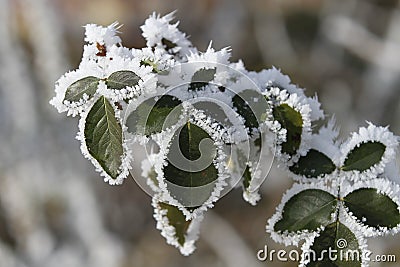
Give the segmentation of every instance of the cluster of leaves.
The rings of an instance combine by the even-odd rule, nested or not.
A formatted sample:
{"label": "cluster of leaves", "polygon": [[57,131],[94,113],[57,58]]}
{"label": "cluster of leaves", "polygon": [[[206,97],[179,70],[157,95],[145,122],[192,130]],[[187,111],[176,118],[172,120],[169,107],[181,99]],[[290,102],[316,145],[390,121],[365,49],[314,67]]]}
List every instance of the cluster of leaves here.
{"label": "cluster of leaves", "polygon": [[[337,135],[331,124],[329,127],[324,128],[314,136],[315,142],[311,145],[311,149],[287,170],[297,182],[285,195],[275,214],[268,222],[267,229],[275,241],[290,245],[297,245],[303,240],[303,258],[300,266],[319,266],[323,264],[331,266],[367,266],[370,260],[365,238],[397,233],[400,229],[400,187],[384,175],[393,172],[389,169],[394,161],[398,144],[397,138],[386,128],[375,126],[371,124],[366,128],[360,128],[359,133],[353,133],[349,140],[340,145],[335,139]],[[311,251],[318,254],[330,248],[338,251],[338,255],[347,255],[351,252],[357,251],[357,257],[345,258],[341,257],[331,258],[326,257],[322,262],[309,257]],[[345,240],[345,245],[339,244]],[[321,140],[328,141],[323,144]]]}
{"label": "cluster of leaves", "polygon": [[[139,145],[148,148],[146,157],[142,162],[142,178],[150,189],[157,227],[168,243],[177,247],[185,256],[193,252],[204,212],[233,187],[242,187],[244,199],[254,206],[260,198],[258,190],[268,172],[274,155],[298,182],[286,195],[277,213],[270,221],[267,229],[277,241],[294,244],[303,239],[317,249],[321,249],[331,237],[337,238],[345,235],[360,250],[365,249],[360,237],[362,230],[371,235],[397,231],[399,223],[397,188],[381,177],[387,164],[393,159],[398,140],[386,129],[372,126],[355,135],[342,146],[336,145],[334,129],[322,128],[319,134],[312,134],[311,127],[314,121],[324,119],[324,115],[316,98],[306,97],[303,90],[290,83],[290,79],[275,68],[254,72],[246,70],[242,62],[229,62],[230,50],[226,48],[216,51],[210,46],[206,52],[199,52],[178,28],[172,13],[165,16],[152,14],[141,28],[147,43],[143,49],[129,49],[121,45],[116,22],[108,27],[87,24],[83,57],[78,69],[66,74],[56,82],[56,95],[50,102],[61,112],[80,117],[77,139],[81,141],[81,151],[93,164],[109,184],[121,184],[129,174],[132,160],[141,158],[133,153],[132,146]],[[392,207],[380,212],[379,204]]]}

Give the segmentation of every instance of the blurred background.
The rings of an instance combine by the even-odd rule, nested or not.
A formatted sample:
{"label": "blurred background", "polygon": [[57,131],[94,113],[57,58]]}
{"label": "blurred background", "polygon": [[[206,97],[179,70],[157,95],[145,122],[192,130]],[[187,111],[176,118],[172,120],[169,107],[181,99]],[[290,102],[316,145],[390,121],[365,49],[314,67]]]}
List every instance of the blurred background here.
{"label": "blurred background", "polygon": [[[155,227],[150,199],[130,178],[121,186],[112,187],[104,183],[91,164],[81,155],[78,142],[75,138],[78,120],[58,113],[47,103],[53,95],[54,83],[65,71],[77,68],[82,53],[84,30],[82,26],[88,23],[107,24],[117,21],[123,24],[122,37],[124,46],[140,48],[145,44],[139,27],[153,10],[162,14],[176,10],[181,30],[187,33],[195,46],[204,51],[212,39],[216,49],[231,45],[234,61],[242,57],[248,70],[257,70],[276,66],[291,77],[293,82],[307,89],[306,95],[312,96],[317,93],[327,114],[335,114],[344,138],[368,120],[380,125],[389,125],[395,134],[400,134],[400,17],[400,6],[397,0],[286,0],[268,1],[212,0],[196,1],[174,0],[169,1],[109,0],[0,0],[0,267],[152,267],[209,266],[232,267],[255,266],[296,266],[296,263],[258,262],[255,254],[267,244],[272,249],[283,248],[270,240],[264,229],[266,221],[273,213],[284,191],[293,183],[274,166],[262,190],[263,198],[258,206],[252,208],[242,200],[241,190],[235,190],[220,200],[212,211],[207,213],[202,229],[197,251],[191,257],[182,257],[175,248],[168,246]],[[395,254],[400,262],[400,237],[369,240],[370,249],[376,254]],[[370,266],[398,266],[398,263],[375,263]]]}

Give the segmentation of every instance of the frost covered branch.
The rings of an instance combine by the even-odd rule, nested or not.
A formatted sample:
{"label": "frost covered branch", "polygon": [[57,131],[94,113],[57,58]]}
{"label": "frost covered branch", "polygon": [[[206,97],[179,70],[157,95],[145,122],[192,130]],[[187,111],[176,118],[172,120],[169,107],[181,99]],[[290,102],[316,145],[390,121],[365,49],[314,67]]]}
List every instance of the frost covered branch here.
{"label": "frost covered branch", "polygon": [[[105,27],[92,24],[86,25],[85,42],[82,59],[78,68],[63,75],[56,83],[55,96],[50,102],[58,111],[80,117],[77,139],[81,142],[81,152],[94,166],[107,183],[114,185],[122,184],[132,168],[132,161],[137,159],[133,147],[139,145],[146,147],[146,158],[140,163],[142,177],[134,177],[138,184],[147,184],[158,228],[169,244],[178,248],[184,256],[194,252],[200,224],[207,210],[213,207],[217,201],[235,187],[242,187],[244,200],[255,206],[260,199],[259,188],[267,176],[274,155],[282,169],[286,170],[296,183],[284,196],[275,215],[268,221],[267,230],[273,239],[286,245],[304,243],[301,250],[305,253],[311,249],[323,249],[325,244],[321,240],[328,240],[334,245],[338,236],[345,235],[356,249],[363,253],[368,249],[364,238],[398,233],[400,229],[400,203],[398,197],[400,187],[387,179],[386,175],[397,153],[398,139],[386,128],[369,123],[343,143],[338,141],[338,130],[333,119],[317,131],[313,130],[317,122],[326,119],[317,97],[307,97],[302,89],[292,84],[289,78],[274,67],[257,72],[247,70],[242,61],[230,62],[231,48],[215,50],[211,43],[205,52],[200,52],[177,27],[179,23],[173,23],[173,13],[162,16],[153,13],[141,27],[147,46],[141,49],[124,47],[118,34],[121,28],[117,22]],[[355,259],[356,266],[368,266],[367,258]],[[303,258],[301,266],[308,265],[311,261]]]}

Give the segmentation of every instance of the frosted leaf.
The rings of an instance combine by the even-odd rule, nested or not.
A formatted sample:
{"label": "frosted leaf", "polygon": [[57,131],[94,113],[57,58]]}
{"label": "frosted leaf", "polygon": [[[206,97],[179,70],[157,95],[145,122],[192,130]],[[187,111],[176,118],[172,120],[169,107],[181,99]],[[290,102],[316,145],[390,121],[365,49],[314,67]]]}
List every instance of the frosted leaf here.
{"label": "frosted leaf", "polygon": [[[213,207],[214,203],[220,198],[222,192],[227,185],[227,180],[229,177],[228,169],[226,164],[227,158],[222,145],[229,140],[229,136],[225,129],[214,122],[200,111],[194,109],[189,106],[186,111],[187,115],[183,115],[181,121],[176,124],[173,128],[155,135],[154,139],[160,147],[160,152],[164,157],[164,161],[155,163],[155,170],[157,174],[157,178],[160,188],[163,193],[160,197],[162,201],[178,207],[183,213],[187,219],[191,219],[201,215],[209,208]],[[188,122],[199,127],[207,133],[213,141],[217,152],[212,164],[215,168],[217,172],[217,178],[214,182],[203,187],[199,187],[199,191],[205,189],[208,193],[209,186],[212,186],[209,196],[204,201],[201,197],[201,203],[198,203],[199,199],[188,199],[191,200],[196,201],[197,204],[191,203],[196,207],[187,208],[187,200],[183,199],[179,200],[180,194],[184,194],[186,187],[182,187],[171,183],[166,180],[164,169],[166,165],[166,161],[174,135],[182,126],[187,124]],[[198,189],[189,187],[189,190]]]}
{"label": "frosted leaf", "polygon": [[[399,213],[400,213],[400,186],[388,180],[383,178],[382,178],[365,181],[360,181],[351,186],[346,186],[341,193],[341,197],[345,199],[351,193],[360,189],[376,189],[378,193],[383,195],[387,197],[397,205],[397,209]],[[382,226],[376,227],[369,226],[363,222],[350,212],[346,206],[346,212],[344,213],[344,217],[347,222],[350,223],[367,237],[372,237],[390,235],[396,234],[400,232],[400,222],[397,226],[391,227]],[[400,214],[396,215],[400,218]],[[383,209],[386,207],[382,207]]]}
{"label": "frosted leaf", "polygon": [[[50,100],[50,104],[54,106],[60,112],[67,112],[67,115],[75,116],[87,110],[89,106],[93,103],[94,98],[92,96],[89,100],[89,95],[85,95],[78,101],[70,101],[64,100],[68,87],[74,83],[78,81],[87,77],[95,77],[102,78],[102,71],[99,67],[95,62],[86,62],[83,64],[76,70],[68,72],[59,79],[56,83],[55,87],[55,91],[56,95]],[[93,94],[96,95],[96,92]]]}
{"label": "frosted leaf", "polygon": [[[60,78],[56,83],[56,87],[55,89],[56,95],[50,102],[59,112],[63,112],[67,111],[67,115],[75,116],[87,110],[92,103],[93,96],[100,94],[116,102],[137,97],[142,94],[152,94],[156,91],[157,76],[152,72],[152,68],[148,66],[141,66],[140,61],[131,59],[111,53],[111,56],[102,59],[101,63],[94,60],[83,60],[77,70],[69,72]],[[84,94],[79,101],[70,101],[64,100],[68,88],[76,82],[87,77],[99,78],[98,85],[96,91],[91,96]],[[132,87],[128,86],[124,88],[116,90],[107,87],[107,77],[119,71],[131,71],[140,78],[138,84]]]}
{"label": "frosted leaf", "polygon": [[[308,104],[302,104],[298,95],[296,94],[290,94],[285,90],[281,90],[277,87],[273,87],[263,93],[267,99],[269,105],[273,107],[273,109],[284,109],[279,113],[286,112],[279,116],[282,119],[280,123],[277,118],[267,117],[267,121],[265,123],[278,135],[277,151],[276,155],[278,159],[290,166],[297,161],[300,155],[305,155],[309,149],[311,136],[311,123],[310,114],[311,110]],[[281,125],[282,120],[284,121],[285,117],[281,117],[287,112],[295,117],[296,121],[288,120],[291,124],[295,123],[291,129],[285,129],[286,125]],[[287,150],[284,145],[288,145],[293,141],[298,142],[296,146],[290,146],[290,151],[296,150],[290,155],[283,150]],[[293,136],[293,133],[297,135],[301,133],[300,138]],[[282,138],[283,134],[286,135],[285,139]],[[289,134],[293,138],[288,138]],[[301,118],[297,118],[300,114]],[[302,121],[295,122],[300,119]],[[299,128],[301,127],[300,131],[298,134]]]}
{"label": "frosted leaf", "polygon": [[[316,232],[324,229],[324,226],[322,225],[313,231],[303,230],[295,232],[281,231],[275,231],[275,225],[283,218],[283,214],[286,203],[292,198],[305,190],[321,190],[334,196],[338,193],[332,188],[327,186],[322,182],[315,182],[317,183],[301,184],[294,184],[292,188],[287,191],[283,196],[281,202],[277,208],[275,214],[268,220],[266,228],[266,232],[270,234],[272,239],[276,242],[281,243],[287,245],[298,245],[300,241],[314,237]],[[334,222],[336,219],[336,212],[333,212],[332,215],[331,222]]]}
{"label": "frosted leaf", "polygon": [[[90,113],[90,111],[93,106],[91,106],[86,112],[82,113],[79,122],[79,131],[76,138],[81,142],[81,151],[85,158],[89,159],[95,167],[96,171],[100,172],[100,175],[104,177],[104,181],[109,183],[111,185],[117,185],[122,184],[123,180],[129,175],[129,169],[131,169],[132,154],[128,146],[126,138],[122,138],[122,155],[120,161],[119,171],[117,175],[113,177],[109,174],[99,162],[89,151],[87,141],[86,143],[85,130],[87,117]],[[126,131],[125,127],[122,124],[119,110],[114,106],[111,107],[114,109],[114,115],[121,127],[122,132]],[[94,104],[100,99],[96,97],[96,101]]]}
{"label": "frosted leaf", "polygon": [[97,90],[100,79],[96,77],[90,76],[79,80],[70,85],[67,89],[65,96],[64,101],[73,102],[77,102],[82,99],[85,98],[89,99],[89,98],[93,97]]}
{"label": "frosted leaf", "polygon": [[297,162],[293,165],[289,167],[290,172],[294,175],[294,180],[299,180],[303,182],[308,182],[312,179],[320,179],[324,178],[325,179],[329,176],[336,176],[333,174],[337,167],[334,164],[331,159],[321,152],[311,148],[305,156],[301,156]]}
{"label": "frosted leaf", "polygon": [[99,93],[111,99],[116,102],[125,99],[131,99],[143,94],[149,95],[154,94],[156,90],[157,76],[152,72],[152,68],[149,66],[141,66],[139,60],[132,60],[118,56],[114,56],[112,59],[107,61],[107,66],[104,70],[104,76],[108,78],[112,75],[117,72],[126,71],[131,71],[140,78],[136,86],[128,86],[124,88],[120,89],[114,89],[110,88],[106,85],[107,79],[104,86],[100,87]]}
{"label": "frosted leaf", "polygon": [[159,196],[155,195],[152,200],[152,205],[154,209],[154,217],[157,223],[155,227],[161,231],[161,235],[165,238],[167,243],[178,248],[182,255],[187,256],[194,252],[195,248],[196,250],[195,243],[199,237],[200,225],[201,221],[203,220],[203,216],[199,216],[186,221],[185,217],[178,208],[161,202]]}
{"label": "frosted leaf", "polygon": [[[372,143],[384,145],[384,152],[378,161],[366,170],[360,171],[356,169],[352,169],[346,172],[348,179],[354,180],[365,179],[371,179],[376,178],[376,176],[383,173],[385,168],[386,164],[393,160],[396,154],[398,143],[398,138],[392,134],[388,129],[388,127],[381,127],[373,125],[372,123],[368,122],[368,127],[361,127],[358,133],[352,133],[350,138],[340,147],[341,151],[340,166],[344,166],[348,157],[352,151],[356,151],[362,144]],[[370,153],[369,157],[373,156]]]}
{"label": "frosted leaf", "polygon": [[[352,259],[350,254],[348,254],[349,258],[345,258],[348,252],[359,250],[359,257],[360,266],[365,267],[369,266],[368,256],[370,252],[368,249],[367,242],[362,232],[358,231],[353,225],[345,220],[343,216],[339,215],[338,221],[334,223],[336,225],[332,228],[342,232],[331,235],[325,235],[323,240],[321,240],[318,248],[314,247],[319,238],[324,234],[325,229],[320,231],[309,238],[307,238],[301,247],[301,251],[302,253],[299,267],[306,267],[313,259],[315,253],[317,257],[323,256],[319,250],[323,249],[320,246],[329,245],[332,250],[338,251],[336,264],[340,264],[340,254],[345,259],[347,264],[352,264],[348,261]],[[322,263],[327,265],[330,264],[328,254],[324,254],[326,262]],[[329,240],[334,236],[336,237],[333,240]],[[336,226],[337,223],[340,226]]]}

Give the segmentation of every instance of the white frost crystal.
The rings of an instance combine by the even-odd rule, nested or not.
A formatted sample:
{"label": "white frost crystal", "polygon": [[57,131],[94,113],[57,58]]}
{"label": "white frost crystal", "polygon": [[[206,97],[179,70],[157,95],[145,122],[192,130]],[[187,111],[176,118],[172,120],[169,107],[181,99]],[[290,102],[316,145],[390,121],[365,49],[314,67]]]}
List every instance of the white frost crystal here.
{"label": "white frost crystal", "polygon": [[179,21],[174,24],[171,23],[174,18],[174,13],[176,12],[172,12],[162,17],[158,14],[154,13],[149,17],[141,27],[143,32],[143,36],[147,41],[146,45],[149,47],[156,47],[162,49],[167,50],[166,45],[162,43],[166,40],[172,43],[174,46],[171,50],[172,53],[178,53],[183,56],[196,51],[192,46],[191,42],[187,38],[186,34],[182,33],[177,27],[179,25]]}
{"label": "white frost crystal", "polygon": [[87,24],[85,27],[85,41],[91,44],[95,44],[98,43],[101,45],[105,45],[109,47],[118,43],[122,43],[120,38],[117,34],[119,33],[118,30],[121,27],[118,22],[115,22],[106,27],[99,26],[95,24]]}

